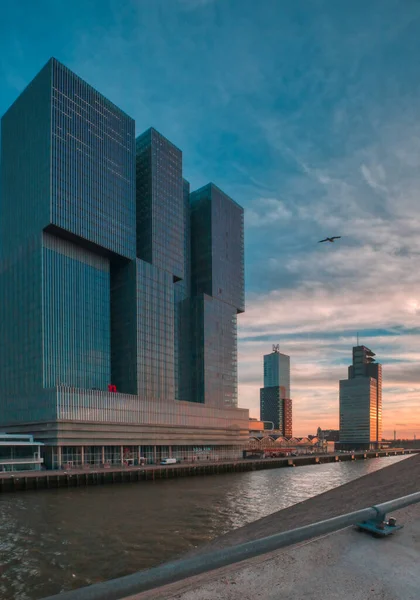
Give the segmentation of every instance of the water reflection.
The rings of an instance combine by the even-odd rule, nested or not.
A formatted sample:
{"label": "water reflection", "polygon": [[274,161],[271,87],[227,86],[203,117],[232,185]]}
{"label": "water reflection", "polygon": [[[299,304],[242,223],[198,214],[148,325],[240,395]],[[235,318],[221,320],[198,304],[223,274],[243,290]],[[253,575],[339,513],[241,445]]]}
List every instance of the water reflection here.
{"label": "water reflection", "polygon": [[127,574],[167,560],[228,531],[401,460],[407,457],[390,457],[359,461],[226,475],[180,479],[118,486],[90,487],[83,489],[32,492],[0,495],[0,599],[5,600],[34,600],[60,591]]}

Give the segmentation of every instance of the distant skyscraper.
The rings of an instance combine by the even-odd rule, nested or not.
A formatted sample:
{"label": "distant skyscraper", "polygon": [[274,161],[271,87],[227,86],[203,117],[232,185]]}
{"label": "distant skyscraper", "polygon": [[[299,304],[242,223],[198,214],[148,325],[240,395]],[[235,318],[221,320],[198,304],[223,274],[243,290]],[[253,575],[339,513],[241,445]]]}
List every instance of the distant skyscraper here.
{"label": "distant skyscraper", "polygon": [[279,347],[273,345],[273,352],[264,356],[264,386],[260,391],[260,413],[262,421],[273,422],[274,428],[280,430],[285,437],[292,437],[292,401],[290,398],[290,357],[279,352]]}
{"label": "distant skyscraper", "polygon": [[365,346],[355,346],[353,350],[353,363],[348,369],[348,380],[340,380],[340,444],[345,447],[365,449],[378,447],[382,438],[382,365],[375,362],[374,353]]}
{"label": "distant skyscraper", "polygon": [[280,353],[277,345],[273,347],[273,352],[264,356],[264,388],[269,387],[280,386],[284,387],[285,398],[290,398],[290,356]]}

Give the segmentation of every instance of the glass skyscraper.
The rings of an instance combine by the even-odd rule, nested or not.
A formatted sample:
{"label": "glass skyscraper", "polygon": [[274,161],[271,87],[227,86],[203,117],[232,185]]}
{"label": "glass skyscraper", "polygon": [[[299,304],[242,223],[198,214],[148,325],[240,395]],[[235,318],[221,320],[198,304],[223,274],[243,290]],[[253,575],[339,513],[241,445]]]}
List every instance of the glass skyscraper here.
{"label": "glass skyscraper", "polygon": [[244,235],[243,209],[215,185],[210,184],[191,194],[191,268],[193,331],[192,400],[218,407],[228,406],[236,407],[238,402],[237,391],[237,314],[244,312],[244,255],[243,251]]}
{"label": "glass skyscraper", "polygon": [[364,346],[355,346],[353,350],[353,359],[352,364],[348,369],[348,380],[340,380],[340,447],[347,449],[363,449],[378,448],[382,440],[382,365],[375,362],[375,354],[368,348]]}
{"label": "glass skyscraper", "polygon": [[279,352],[279,345],[273,345],[273,352],[264,356],[263,360],[264,376],[264,387],[260,389],[260,417],[262,421],[268,422],[273,424],[274,429],[279,430],[284,437],[292,438],[292,401],[290,397],[290,358],[289,356]]}
{"label": "glass skyscraper", "polygon": [[0,365],[0,424],[5,430],[30,432],[46,443],[49,464],[57,466],[71,455],[78,465],[87,456],[96,462],[122,461],[127,446],[133,454],[142,452],[156,460],[161,453],[191,452],[205,444],[209,455],[237,456],[248,435],[248,411],[237,408],[236,317],[244,307],[243,209],[212,184],[190,194],[189,184],[182,176],[182,152],[153,128],[135,139],[135,121],[55,59],[51,59],[3,116],[1,126],[0,283],[1,348]]}
{"label": "glass skyscraper", "polygon": [[284,388],[284,392],[283,393],[285,398],[290,398],[290,357],[287,355],[279,352],[277,346],[273,346],[273,352],[264,356],[264,387],[269,387],[280,386]]}

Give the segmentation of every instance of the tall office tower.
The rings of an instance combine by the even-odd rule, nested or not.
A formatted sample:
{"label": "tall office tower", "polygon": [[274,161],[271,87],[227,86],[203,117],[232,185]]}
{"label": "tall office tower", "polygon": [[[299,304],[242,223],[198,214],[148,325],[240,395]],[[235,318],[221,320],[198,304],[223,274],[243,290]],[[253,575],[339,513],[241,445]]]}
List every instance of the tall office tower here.
{"label": "tall office tower", "polygon": [[111,380],[110,283],[111,264],[135,258],[135,195],[134,162],[135,154],[134,121],[57,61],[51,59],[2,118],[0,242],[1,246],[1,340],[0,375],[3,403],[2,421],[6,423],[15,420],[41,421],[56,418],[61,406],[54,389],[56,385],[87,389],[106,389]]}
{"label": "tall office tower", "polygon": [[375,362],[375,354],[369,349],[364,346],[355,346],[353,350],[353,363],[348,369],[348,380],[340,380],[340,447],[352,449],[366,449],[379,447],[382,439],[382,365]]}
{"label": "tall office tower", "polygon": [[[56,60],[52,58],[4,115],[1,122],[0,271],[0,390],[1,429],[12,432],[30,432],[46,444],[46,462],[50,465],[117,462],[140,455],[156,460],[165,454],[188,456],[203,447],[209,456],[239,456],[248,436],[248,411],[236,408],[235,402],[218,402],[206,395],[201,403],[191,403],[193,353],[191,301],[191,257],[189,186],[182,176],[182,152],[152,128],[135,140],[135,121]],[[206,318],[206,332],[201,347],[205,370],[214,353],[212,331],[219,321]],[[227,233],[220,219],[210,225],[212,244]],[[220,362],[212,361],[214,380],[224,380]],[[232,312],[232,298],[223,298],[220,302]],[[243,253],[243,238],[235,252]],[[232,354],[236,354],[236,339],[232,339]],[[195,280],[201,277],[196,262]]]}
{"label": "tall office tower", "polygon": [[238,402],[237,391],[237,314],[244,312],[244,232],[243,209],[212,183],[190,194],[191,215],[192,331],[192,366],[193,378],[192,401],[218,407],[236,407]]}
{"label": "tall office tower", "polygon": [[264,355],[264,387],[269,387],[280,386],[284,387],[285,398],[290,398],[290,356],[280,353],[278,345],[273,345],[273,350],[270,354]]}
{"label": "tall office tower", "polygon": [[273,345],[273,352],[264,356],[264,387],[260,389],[260,415],[262,421],[270,422],[274,424],[274,428],[280,430],[285,437],[292,437],[292,401],[290,398],[290,357],[279,352],[279,345]]}

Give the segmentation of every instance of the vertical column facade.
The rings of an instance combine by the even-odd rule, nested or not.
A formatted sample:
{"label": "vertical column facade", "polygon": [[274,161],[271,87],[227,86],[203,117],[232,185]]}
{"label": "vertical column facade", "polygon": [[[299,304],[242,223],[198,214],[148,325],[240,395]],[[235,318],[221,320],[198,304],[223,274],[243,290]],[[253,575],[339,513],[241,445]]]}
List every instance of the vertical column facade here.
{"label": "vertical column facade", "polygon": [[[135,121],[55,59],[51,59],[2,118],[1,134],[0,287],[0,346],[7,349],[0,358],[1,407],[6,424],[25,421],[90,420],[100,422],[105,415],[121,415],[122,394],[172,402],[186,400],[204,403],[215,408],[237,407],[237,314],[244,311],[244,234],[243,209],[212,183],[191,194],[189,184],[182,176],[182,152],[153,128],[135,139]],[[138,406],[134,420],[144,408],[137,397],[130,400]]]}
{"label": "vertical column facade", "polygon": [[[77,388],[106,390],[111,378],[110,265],[113,260],[135,259],[135,150],[134,121],[118,108],[55,59],[51,59],[2,118],[0,250],[1,334],[1,346],[10,349],[5,360],[0,361],[0,380],[3,392],[10,398],[16,397],[13,407],[15,414],[26,406],[27,418],[36,413],[39,420],[55,418],[49,402],[54,398],[45,392],[61,384]],[[11,413],[6,422],[15,420]]]}
{"label": "vertical column facade", "polygon": [[264,356],[264,387],[282,386],[284,389],[283,398],[290,398],[290,357],[277,351],[273,351],[273,352]]}
{"label": "vertical column facade", "polygon": [[137,221],[137,257],[152,264],[156,267],[169,272],[173,275],[175,281],[185,278],[185,226],[184,183],[182,176],[182,152],[152,127],[136,139]]}
{"label": "vertical column facade", "polygon": [[155,398],[173,400],[175,391],[174,362],[174,294],[172,274],[144,261],[137,259],[137,359],[138,394],[146,399]]}
{"label": "vertical column facade", "polygon": [[[8,422],[30,414],[23,398],[42,389],[43,382],[42,343],[42,230],[50,222],[50,176],[51,120],[51,69],[48,63],[17,99],[1,119],[0,212],[0,345],[2,349],[0,361],[0,382],[3,419]],[[54,419],[54,410],[44,403],[44,415]]]}
{"label": "vertical column facade", "polygon": [[367,448],[372,445],[377,448],[382,439],[382,365],[375,362],[375,354],[368,348],[364,346],[355,346],[353,350],[353,359],[352,364],[348,369],[348,379],[340,381],[340,443]]}
{"label": "vertical column facade", "polygon": [[270,421],[274,423],[274,428],[280,430],[283,436],[288,437],[292,437],[292,401],[290,398],[290,357],[279,352],[279,346],[273,346],[273,352],[263,356],[264,387],[260,391],[260,412],[261,420],[266,421]]}
{"label": "vertical column facade", "polygon": [[111,378],[110,317],[110,266],[107,258],[94,254],[72,243],[44,233],[43,238],[43,322],[44,326],[43,347],[43,384],[46,388],[63,385],[86,389],[95,389],[106,390]]}
{"label": "vertical column facade", "polygon": [[213,184],[208,185],[192,193],[190,197],[191,215],[191,266],[192,308],[192,328],[193,348],[192,355],[193,387],[192,400],[220,407],[237,407],[237,313],[244,311],[244,284],[243,209]]}
{"label": "vertical column facade", "polygon": [[51,63],[52,108],[51,165],[52,178],[51,205],[51,224],[58,228],[124,257],[134,259],[135,255],[135,130],[134,120],[59,62],[53,59]]}
{"label": "vertical column facade", "polygon": [[184,178],[183,183],[184,217],[184,255],[185,259],[184,272],[184,279],[175,282],[174,287],[174,309],[175,313],[174,320],[174,340],[175,344],[174,359],[175,385],[175,400],[191,401],[192,391],[192,385],[191,380],[192,376],[191,361],[192,346],[191,331],[191,304],[190,300],[191,292],[191,231],[189,204],[190,184]]}
{"label": "vertical column facade", "polygon": [[189,296],[189,228],[188,197],[189,187],[182,177],[182,154],[180,150],[152,127],[136,139],[137,221],[137,303],[138,393],[148,398],[187,399],[181,396],[180,373],[180,359],[185,359],[181,338],[185,330],[183,303]]}

